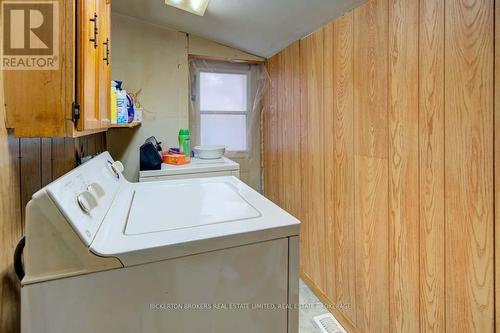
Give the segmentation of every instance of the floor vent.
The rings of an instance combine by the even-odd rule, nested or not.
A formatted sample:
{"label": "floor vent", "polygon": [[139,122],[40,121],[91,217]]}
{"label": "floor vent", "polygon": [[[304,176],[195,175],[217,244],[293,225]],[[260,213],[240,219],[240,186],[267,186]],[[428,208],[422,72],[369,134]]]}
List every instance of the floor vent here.
{"label": "floor vent", "polygon": [[327,314],[320,315],[313,318],[314,322],[319,329],[320,329],[321,333],[347,333],[347,332],[331,313],[325,313]]}

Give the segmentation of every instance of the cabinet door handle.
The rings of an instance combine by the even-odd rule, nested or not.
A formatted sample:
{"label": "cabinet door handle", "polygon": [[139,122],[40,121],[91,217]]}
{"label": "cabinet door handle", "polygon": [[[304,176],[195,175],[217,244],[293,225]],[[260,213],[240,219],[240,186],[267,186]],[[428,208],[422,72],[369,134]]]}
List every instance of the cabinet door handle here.
{"label": "cabinet door handle", "polygon": [[106,48],[105,55],[106,56],[102,59],[106,62],[106,65],[109,65],[109,53],[110,55],[109,44],[110,44],[109,37],[108,39],[107,37],[105,42],[103,42],[103,46],[104,44]]}
{"label": "cabinet door handle", "polygon": [[97,44],[98,26],[98,16],[95,12],[93,18],[90,18],[90,22],[93,22],[94,26],[93,33],[94,37],[89,40],[90,41],[94,43],[94,48],[97,48],[98,45]]}

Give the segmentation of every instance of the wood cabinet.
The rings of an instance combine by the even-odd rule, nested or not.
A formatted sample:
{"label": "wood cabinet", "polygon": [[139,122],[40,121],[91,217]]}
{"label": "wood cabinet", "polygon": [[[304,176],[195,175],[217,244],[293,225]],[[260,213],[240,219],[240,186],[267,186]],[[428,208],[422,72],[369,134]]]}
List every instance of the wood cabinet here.
{"label": "wood cabinet", "polygon": [[14,128],[14,134],[18,137],[77,137],[107,130],[110,124],[111,36],[111,0],[60,0],[57,12],[57,20],[54,20],[54,27],[58,27],[58,36],[53,45],[58,48],[58,63],[56,69],[50,70],[4,70],[4,88],[7,117],[7,128]]}
{"label": "wood cabinet", "polygon": [[100,43],[101,47],[99,48],[100,54],[98,55],[99,63],[99,95],[98,97],[101,122],[101,126],[108,127],[111,123],[111,117],[110,113],[111,107],[111,101],[110,97],[111,93],[111,20],[111,0],[98,0],[99,6],[99,12],[103,14],[104,19],[100,21]]}

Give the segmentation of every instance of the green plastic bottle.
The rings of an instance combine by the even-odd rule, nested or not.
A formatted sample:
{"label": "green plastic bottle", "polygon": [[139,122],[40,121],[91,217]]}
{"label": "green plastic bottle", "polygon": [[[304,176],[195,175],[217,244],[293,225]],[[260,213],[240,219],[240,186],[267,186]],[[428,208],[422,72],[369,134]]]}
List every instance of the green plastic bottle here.
{"label": "green plastic bottle", "polygon": [[179,132],[178,139],[179,143],[179,147],[182,153],[187,156],[190,156],[190,133],[188,129],[180,129]]}

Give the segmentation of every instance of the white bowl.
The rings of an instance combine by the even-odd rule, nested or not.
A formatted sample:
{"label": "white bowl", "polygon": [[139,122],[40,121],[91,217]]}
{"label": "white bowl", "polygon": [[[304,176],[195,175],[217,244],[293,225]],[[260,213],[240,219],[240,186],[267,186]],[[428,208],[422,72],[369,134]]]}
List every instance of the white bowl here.
{"label": "white bowl", "polygon": [[195,157],[197,157],[201,159],[215,159],[220,158],[224,155],[226,147],[227,146],[221,145],[205,145],[201,146],[197,146],[193,148],[193,149],[195,153]]}

